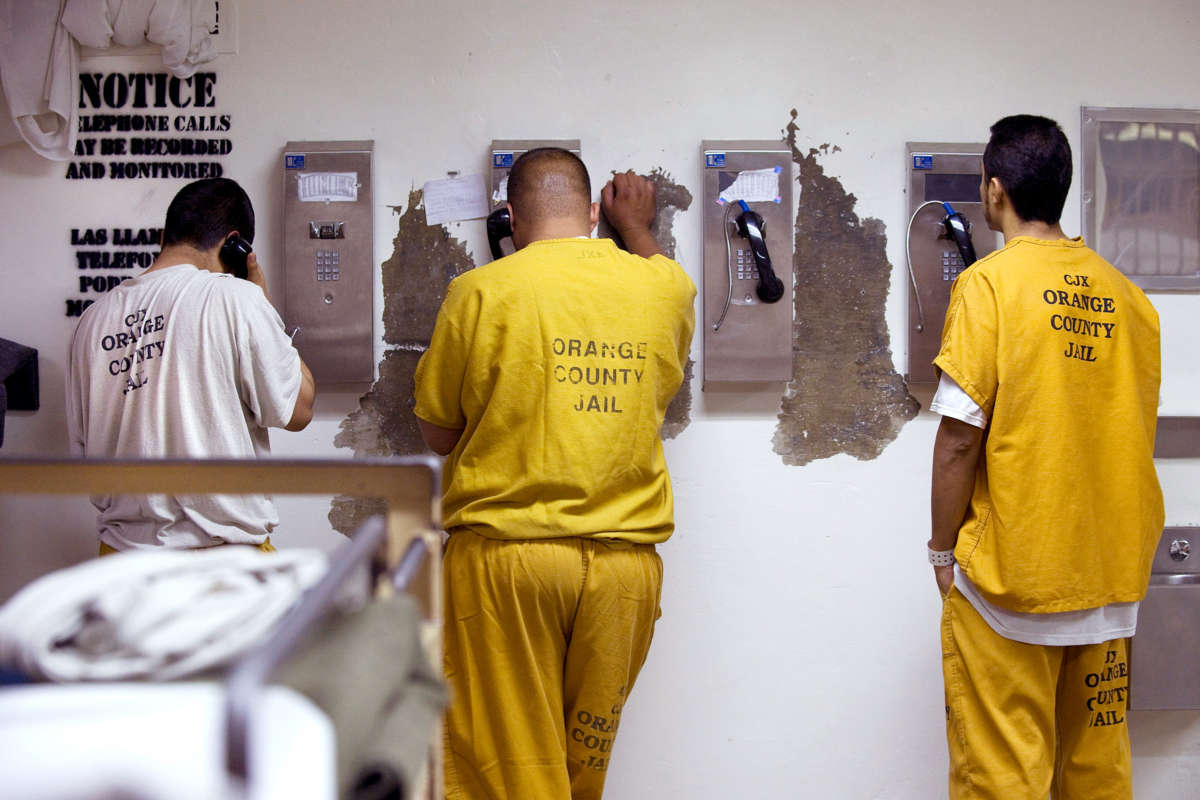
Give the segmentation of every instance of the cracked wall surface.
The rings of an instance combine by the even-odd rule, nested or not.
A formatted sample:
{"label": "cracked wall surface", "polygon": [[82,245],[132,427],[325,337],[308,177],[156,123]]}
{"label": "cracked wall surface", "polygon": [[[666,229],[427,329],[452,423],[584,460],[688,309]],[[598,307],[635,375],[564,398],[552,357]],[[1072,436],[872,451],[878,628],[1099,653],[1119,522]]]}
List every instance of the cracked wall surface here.
{"label": "cracked wall surface", "polygon": [[[655,187],[656,212],[652,230],[655,239],[668,258],[675,259],[676,245],[673,229],[675,216],[689,208],[693,200],[691,192],[684,186],[675,182],[670,174],[661,167],[656,167],[646,176]],[[694,370],[694,361],[689,358],[685,367],[683,382],[679,390],[667,408],[660,434],[663,439],[672,439],[679,435],[689,424],[693,400],[692,381]],[[597,230],[598,236],[612,239],[624,248],[620,237],[602,215]]]}
{"label": "cracked wall surface", "polygon": [[[360,401],[359,408],[342,421],[333,445],[353,450],[357,457],[428,453],[412,413],[415,369],[432,336],[436,316],[452,278],[476,266],[464,244],[453,237],[444,226],[427,226],[420,189],[411,191],[406,209],[392,207],[399,218],[392,256],[382,264],[384,341],[390,346],[379,365],[379,377]],[[381,504],[370,499],[338,497],[332,503],[329,519],[335,529],[348,535],[367,517],[382,510]]]}
{"label": "cracked wall surface", "polygon": [[843,452],[861,460],[875,459],[898,434],[904,423],[916,416],[919,406],[894,368],[885,313],[891,270],[885,251],[886,239],[884,224],[876,218],[860,219],[855,212],[856,199],[837,179],[826,174],[817,157],[829,151],[828,145],[802,153],[796,144],[797,112],[793,110],[785,133],[799,171],[800,192],[795,230],[794,273],[795,277],[792,378],[785,389],[772,446],[786,464],[796,466]]}

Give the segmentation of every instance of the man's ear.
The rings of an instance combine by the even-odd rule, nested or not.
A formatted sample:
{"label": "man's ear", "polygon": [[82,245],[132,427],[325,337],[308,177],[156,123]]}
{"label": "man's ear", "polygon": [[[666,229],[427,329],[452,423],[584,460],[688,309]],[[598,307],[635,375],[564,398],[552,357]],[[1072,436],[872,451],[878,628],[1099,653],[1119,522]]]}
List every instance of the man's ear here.
{"label": "man's ear", "polygon": [[986,190],[988,194],[988,202],[994,207],[999,207],[1002,200],[1007,202],[1007,193],[999,179],[993,176],[988,179],[986,186]]}
{"label": "man's ear", "polygon": [[598,224],[600,211],[600,205],[597,201],[590,204],[589,213],[589,233],[594,232]]}
{"label": "man's ear", "polygon": [[508,212],[509,218],[509,227],[512,232],[511,240],[512,239],[514,250],[520,250],[524,244],[521,240],[521,232],[518,232],[522,221],[519,221],[516,213],[511,203],[506,202],[505,206]]}

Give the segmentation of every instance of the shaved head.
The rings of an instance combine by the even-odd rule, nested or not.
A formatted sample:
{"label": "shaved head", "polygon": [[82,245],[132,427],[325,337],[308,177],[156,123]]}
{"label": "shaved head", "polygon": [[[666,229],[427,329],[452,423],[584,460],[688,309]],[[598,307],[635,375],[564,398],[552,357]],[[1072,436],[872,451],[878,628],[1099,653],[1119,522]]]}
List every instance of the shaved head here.
{"label": "shaved head", "polygon": [[516,215],[528,220],[537,221],[554,218],[588,217],[591,204],[591,186],[586,167],[579,158],[569,151],[558,148],[537,148],[526,152],[517,159],[508,177],[508,200]]}

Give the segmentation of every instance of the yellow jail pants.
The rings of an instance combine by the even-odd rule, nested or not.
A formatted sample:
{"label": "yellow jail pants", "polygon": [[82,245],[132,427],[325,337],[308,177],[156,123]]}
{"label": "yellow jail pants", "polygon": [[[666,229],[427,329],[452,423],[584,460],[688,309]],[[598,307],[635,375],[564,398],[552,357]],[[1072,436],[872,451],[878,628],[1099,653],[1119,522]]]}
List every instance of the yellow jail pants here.
{"label": "yellow jail pants", "polygon": [[622,708],[649,649],[660,601],[662,563],[653,546],[577,538],[500,542],[462,531],[449,536],[443,563],[445,609],[444,666],[452,696],[446,719],[446,800],[596,800],[600,798]]}
{"label": "yellow jail pants", "polygon": [[[102,557],[122,552],[101,541],[99,545],[99,550],[98,555]],[[254,546],[259,550],[263,552],[276,552],[276,548],[271,543],[269,535],[261,544]],[[209,549],[207,548],[192,548],[198,550]],[[216,546],[227,546],[225,545],[213,545]]]}
{"label": "yellow jail pants", "polygon": [[1128,679],[1125,639],[1092,645],[1064,646],[1030,645],[998,636],[954,587],[945,599],[941,631],[950,765],[950,800],[1045,800],[1049,794],[1055,800],[1132,800],[1130,744],[1125,720]]}

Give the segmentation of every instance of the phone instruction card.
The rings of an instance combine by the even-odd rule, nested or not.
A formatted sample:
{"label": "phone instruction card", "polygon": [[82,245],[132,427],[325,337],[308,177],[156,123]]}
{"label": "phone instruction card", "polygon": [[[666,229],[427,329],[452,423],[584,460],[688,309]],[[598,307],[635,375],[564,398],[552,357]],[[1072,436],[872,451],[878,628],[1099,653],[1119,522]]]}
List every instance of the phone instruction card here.
{"label": "phone instruction card", "polygon": [[487,217],[489,207],[483,173],[469,175],[429,181],[423,184],[423,201],[428,225],[439,225],[448,222]]}
{"label": "phone instruction card", "polygon": [[[781,202],[780,187],[781,169],[777,166],[771,168],[739,171],[727,185],[722,185],[718,200],[721,204],[740,201],[751,202]],[[721,173],[720,178],[728,180],[729,173]]]}

